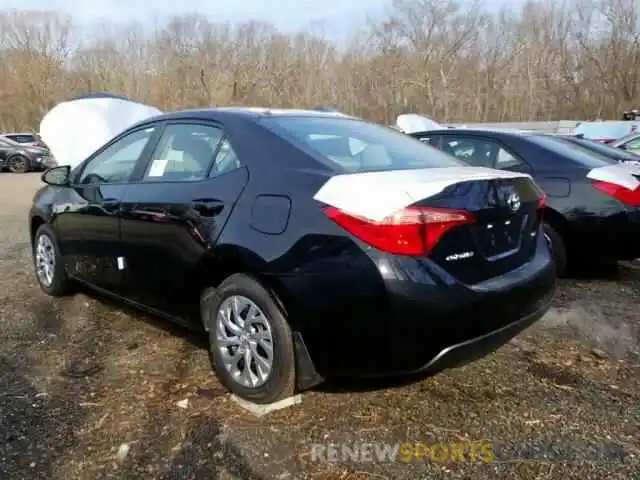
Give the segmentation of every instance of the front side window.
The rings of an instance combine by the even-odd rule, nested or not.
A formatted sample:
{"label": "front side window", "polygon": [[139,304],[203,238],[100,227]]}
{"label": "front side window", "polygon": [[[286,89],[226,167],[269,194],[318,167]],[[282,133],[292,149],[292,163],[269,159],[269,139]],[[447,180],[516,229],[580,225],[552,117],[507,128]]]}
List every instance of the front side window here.
{"label": "front side window", "polygon": [[269,116],[261,118],[261,122],[272,131],[295,145],[309,149],[322,156],[328,166],[339,172],[360,172],[466,166],[465,162],[460,162],[439,150],[412,137],[380,125],[359,120],[336,117],[314,117]]}
{"label": "front side window", "polygon": [[165,129],[147,167],[143,180],[145,182],[182,181],[198,181],[206,178],[213,161],[217,147],[223,135],[222,130],[213,126],[198,124],[169,124]]}
{"label": "front side window", "polygon": [[442,148],[444,151],[474,166],[506,170],[529,171],[530,169],[529,165],[508,150],[498,142],[494,140],[489,140],[479,137],[468,137],[447,135],[443,143]]}
{"label": "front side window", "polygon": [[492,167],[499,148],[497,144],[493,142],[484,140],[480,138],[471,138],[449,136],[445,137],[443,148],[446,152],[474,166],[481,167]]}
{"label": "front side window", "polygon": [[116,142],[112,144],[89,161],[83,169],[78,179],[77,183],[84,184],[124,183],[128,181],[135,168],[136,164],[152,136],[156,127],[152,127],[145,129],[136,131],[120,139]]}

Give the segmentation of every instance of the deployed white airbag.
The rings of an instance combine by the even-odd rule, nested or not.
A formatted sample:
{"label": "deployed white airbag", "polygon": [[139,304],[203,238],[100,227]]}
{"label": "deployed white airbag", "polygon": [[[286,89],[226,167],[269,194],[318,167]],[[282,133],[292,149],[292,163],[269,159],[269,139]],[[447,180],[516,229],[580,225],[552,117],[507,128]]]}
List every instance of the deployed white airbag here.
{"label": "deployed white airbag", "polygon": [[49,147],[58,165],[68,165],[73,168],[117,135],[136,123],[164,113],[160,110],[125,98],[108,95],[95,94],[60,103],[46,114],[41,121],[39,133],[42,139]]}
{"label": "deployed white airbag", "polygon": [[430,119],[430,118],[415,114],[402,114],[397,117],[396,125],[402,132],[407,134],[426,131],[447,128],[442,125]]}

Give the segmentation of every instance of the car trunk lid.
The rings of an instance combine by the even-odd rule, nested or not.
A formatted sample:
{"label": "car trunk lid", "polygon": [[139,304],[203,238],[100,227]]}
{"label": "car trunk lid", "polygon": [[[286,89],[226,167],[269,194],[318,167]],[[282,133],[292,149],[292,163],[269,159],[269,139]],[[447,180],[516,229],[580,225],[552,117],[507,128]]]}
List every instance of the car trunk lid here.
{"label": "car trunk lid", "polygon": [[337,223],[365,242],[389,253],[428,257],[450,274],[466,283],[475,283],[498,276],[516,268],[530,260],[534,254],[540,223],[541,200],[545,196],[528,175],[479,167],[450,167],[445,168],[348,174],[335,176],[324,185],[314,198],[332,207],[328,214]]}

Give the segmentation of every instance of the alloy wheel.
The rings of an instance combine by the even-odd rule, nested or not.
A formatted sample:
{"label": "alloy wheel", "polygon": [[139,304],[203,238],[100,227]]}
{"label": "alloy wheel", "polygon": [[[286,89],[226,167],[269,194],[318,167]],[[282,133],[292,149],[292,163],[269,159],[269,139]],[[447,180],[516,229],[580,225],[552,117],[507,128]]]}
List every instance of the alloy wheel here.
{"label": "alloy wheel", "polygon": [[9,168],[11,172],[16,173],[20,173],[26,171],[26,160],[24,157],[20,156],[15,156],[17,157],[13,157],[10,161]]}
{"label": "alloy wheel", "polygon": [[48,235],[42,234],[37,239],[35,255],[36,272],[39,280],[43,286],[48,287],[52,285],[54,277],[56,262],[56,255],[52,240],[50,239]]}
{"label": "alloy wheel", "polygon": [[249,298],[234,294],[223,301],[218,310],[216,320],[216,343],[226,370],[237,383],[248,388],[258,388],[266,382],[273,368],[273,338],[270,323],[263,311]]}

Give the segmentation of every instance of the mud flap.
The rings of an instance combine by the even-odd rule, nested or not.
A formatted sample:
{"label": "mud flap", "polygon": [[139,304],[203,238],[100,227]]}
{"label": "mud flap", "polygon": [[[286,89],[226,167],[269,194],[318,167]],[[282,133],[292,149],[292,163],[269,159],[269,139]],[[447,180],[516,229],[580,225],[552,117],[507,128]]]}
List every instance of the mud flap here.
{"label": "mud flap", "polygon": [[293,333],[293,339],[296,363],[296,386],[298,391],[304,391],[318,385],[324,381],[323,377],[319,375],[315,368],[301,334],[295,330]]}

